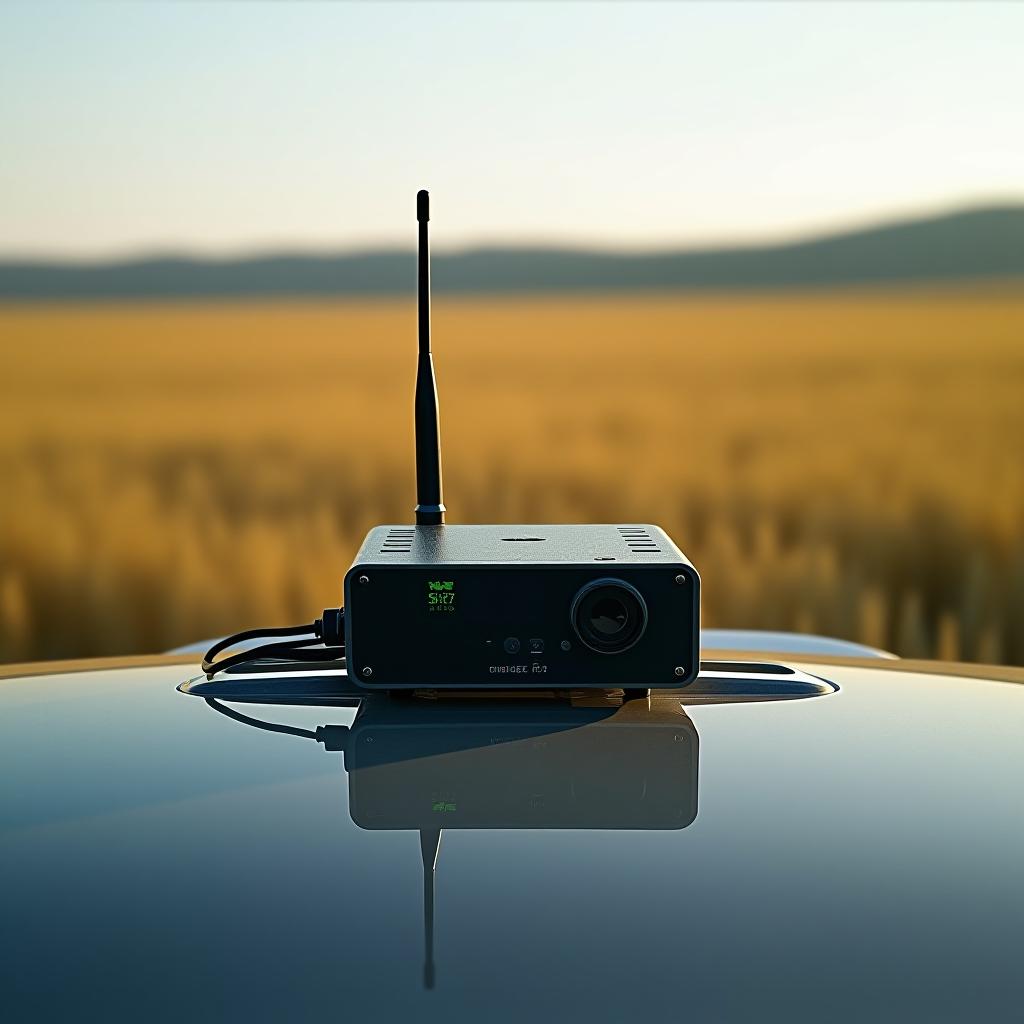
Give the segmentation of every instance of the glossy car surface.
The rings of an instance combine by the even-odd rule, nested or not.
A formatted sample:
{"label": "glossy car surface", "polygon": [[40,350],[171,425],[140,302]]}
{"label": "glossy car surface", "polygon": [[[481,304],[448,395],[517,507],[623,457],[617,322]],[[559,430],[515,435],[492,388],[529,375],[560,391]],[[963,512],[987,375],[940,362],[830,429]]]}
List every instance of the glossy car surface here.
{"label": "glossy car surface", "polygon": [[0,679],[0,925],[4,1019],[55,1017],[102,1019],[573,1020],[998,1020],[1019,1017],[1024,991],[1019,962],[1024,910],[1024,691],[1022,671],[880,660],[785,662],[838,685],[838,692],[806,699],[725,703],[654,698],[652,706],[507,708],[492,716],[442,701],[356,713],[355,708],[209,704],[175,689],[194,669],[178,660],[128,667],[80,666]]}

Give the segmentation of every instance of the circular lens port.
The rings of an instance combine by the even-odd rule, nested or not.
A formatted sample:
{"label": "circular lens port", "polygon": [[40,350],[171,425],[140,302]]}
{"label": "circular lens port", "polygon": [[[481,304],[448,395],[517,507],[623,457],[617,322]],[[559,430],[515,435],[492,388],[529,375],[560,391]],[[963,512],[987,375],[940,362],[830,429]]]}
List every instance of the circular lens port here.
{"label": "circular lens port", "polygon": [[581,588],[574,598],[570,614],[573,627],[581,642],[589,648],[600,653],[619,653],[632,647],[642,636],[647,624],[647,608],[641,595],[633,586],[619,579],[606,578],[593,581]]}

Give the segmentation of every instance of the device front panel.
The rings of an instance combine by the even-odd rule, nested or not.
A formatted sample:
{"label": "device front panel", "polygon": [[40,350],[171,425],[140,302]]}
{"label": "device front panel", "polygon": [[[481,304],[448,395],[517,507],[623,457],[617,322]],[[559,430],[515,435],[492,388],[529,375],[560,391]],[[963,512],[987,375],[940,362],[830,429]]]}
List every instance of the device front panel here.
{"label": "device front panel", "polygon": [[349,674],[359,684],[373,689],[493,686],[497,688],[672,687],[685,685],[695,677],[698,668],[699,580],[692,568],[675,563],[609,567],[546,565],[355,566],[346,577],[346,643]]}

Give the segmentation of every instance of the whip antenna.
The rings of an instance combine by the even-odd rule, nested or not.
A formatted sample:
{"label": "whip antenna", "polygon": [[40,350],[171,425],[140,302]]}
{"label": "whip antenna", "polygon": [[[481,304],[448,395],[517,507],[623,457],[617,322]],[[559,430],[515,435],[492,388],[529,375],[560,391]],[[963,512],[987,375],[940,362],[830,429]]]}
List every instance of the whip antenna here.
{"label": "whip antenna", "polygon": [[419,343],[415,398],[415,441],[417,486],[416,525],[444,525],[445,507],[442,501],[438,400],[430,343],[430,264],[428,224],[429,220],[429,194],[425,189],[417,193],[418,247],[418,327]]}

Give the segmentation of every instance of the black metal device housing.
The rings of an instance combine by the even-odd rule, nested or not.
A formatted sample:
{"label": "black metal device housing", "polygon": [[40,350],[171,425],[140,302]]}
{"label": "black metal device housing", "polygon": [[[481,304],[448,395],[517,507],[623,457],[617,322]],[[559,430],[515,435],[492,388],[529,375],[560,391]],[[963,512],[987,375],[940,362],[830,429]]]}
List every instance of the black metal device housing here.
{"label": "black metal device housing", "polygon": [[380,526],[370,531],[344,581],[346,655],[350,679],[367,689],[475,689],[678,688],[695,680],[699,666],[699,578],[697,572],[663,530],[647,524],[612,525],[504,525]]}

